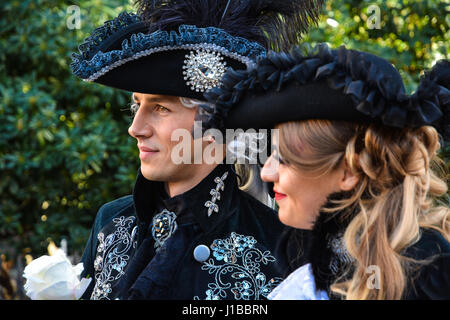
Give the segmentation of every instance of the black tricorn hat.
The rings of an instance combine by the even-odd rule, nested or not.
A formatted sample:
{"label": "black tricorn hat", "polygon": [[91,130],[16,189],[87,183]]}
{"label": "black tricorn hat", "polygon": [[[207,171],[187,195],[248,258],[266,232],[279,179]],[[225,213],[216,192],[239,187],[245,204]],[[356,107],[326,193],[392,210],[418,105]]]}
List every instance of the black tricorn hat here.
{"label": "black tricorn hat", "polygon": [[434,125],[446,140],[450,137],[450,62],[442,59],[430,70],[424,74],[415,93],[410,96],[406,93],[402,79],[396,68],[386,60],[370,53],[347,49],[343,46],[336,50],[332,50],[325,44],[318,44],[310,54],[303,54],[301,47],[295,47],[288,53],[279,53],[269,52],[265,58],[261,58],[256,66],[248,70],[230,70],[224,75],[222,87],[212,89],[205,93],[206,100],[215,105],[208,119],[204,120],[203,129],[216,128],[269,129],[280,123],[299,120],[321,119],[376,123],[398,128]]}
{"label": "black tricorn hat", "polygon": [[72,54],[73,62],[71,66],[74,74],[86,81],[93,82],[129,91],[186,97],[204,100],[203,92],[220,84],[221,78],[228,67],[238,70],[252,66],[258,58],[266,55],[267,48],[284,48],[290,43],[298,41],[299,33],[306,30],[310,24],[317,22],[323,0],[187,0],[183,1],[169,0],[139,0],[135,1],[138,8],[138,14],[123,12],[116,18],[96,29],[79,47],[79,53]]}

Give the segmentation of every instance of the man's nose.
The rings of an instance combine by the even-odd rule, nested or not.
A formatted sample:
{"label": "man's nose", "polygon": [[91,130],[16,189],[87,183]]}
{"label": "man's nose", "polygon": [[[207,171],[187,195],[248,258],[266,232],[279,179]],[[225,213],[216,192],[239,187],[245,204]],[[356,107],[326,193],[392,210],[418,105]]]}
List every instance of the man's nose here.
{"label": "man's nose", "polygon": [[132,123],[128,130],[128,132],[131,136],[135,138],[144,137],[150,137],[153,133],[153,132],[149,119],[146,119],[144,115],[141,111],[144,108],[140,108],[135,115]]}
{"label": "man's nose", "polygon": [[272,155],[267,159],[261,171],[260,176],[261,174],[261,179],[266,182],[277,182],[279,177],[278,172],[279,162],[274,159]]}

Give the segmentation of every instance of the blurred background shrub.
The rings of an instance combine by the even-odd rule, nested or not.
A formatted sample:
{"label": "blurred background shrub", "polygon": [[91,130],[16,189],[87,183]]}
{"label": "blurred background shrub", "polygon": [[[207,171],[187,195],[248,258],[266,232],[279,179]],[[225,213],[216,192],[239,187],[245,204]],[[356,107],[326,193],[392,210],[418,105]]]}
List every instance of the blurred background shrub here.
{"label": "blurred background shrub", "polygon": [[[139,163],[135,141],[126,133],[131,119],[128,110],[130,99],[129,93],[83,82],[72,75],[70,70],[71,54],[91,31],[124,10],[130,10],[132,6],[125,6],[126,2],[117,0],[107,1],[18,0],[0,2],[0,213],[0,251],[6,261],[11,260],[16,261],[18,256],[37,257],[45,253],[51,240],[58,244],[66,238],[69,254],[80,256],[87,240],[93,220],[100,205],[122,195],[130,194]],[[67,10],[70,5],[78,5],[81,10],[81,29],[69,29],[67,22],[73,12]]]}
{"label": "blurred background shrub", "polygon": [[[136,142],[126,133],[131,120],[129,111],[130,93],[84,82],[72,75],[70,70],[71,54],[91,31],[124,10],[133,10],[131,2],[122,0],[93,0],[73,1],[51,0],[7,0],[0,2],[0,252],[5,272],[12,270],[15,263],[45,254],[49,243],[67,243],[67,251],[76,261],[82,253],[97,211],[101,205],[118,197],[131,193],[139,163]],[[304,39],[312,43],[325,42],[336,48],[341,45],[378,54],[394,63],[404,78],[408,92],[414,92],[422,69],[431,67],[438,59],[449,58],[450,20],[448,1],[392,0],[349,1],[335,0],[326,3],[321,21]],[[67,23],[73,13],[67,10],[72,4],[80,8],[80,28],[71,29]],[[440,152],[448,167],[449,148]]]}

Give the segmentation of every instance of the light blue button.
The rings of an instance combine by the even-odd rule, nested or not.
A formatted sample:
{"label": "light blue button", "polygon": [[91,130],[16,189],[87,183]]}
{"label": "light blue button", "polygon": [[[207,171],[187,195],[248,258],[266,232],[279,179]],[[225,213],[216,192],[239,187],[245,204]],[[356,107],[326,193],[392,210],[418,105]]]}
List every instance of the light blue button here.
{"label": "light blue button", "polygon": [[194,250],[194,256],[195,260],[199,262],[203,262],[207,260],[209,258],[210,254],[210,249],[205,245],[198,245]]}

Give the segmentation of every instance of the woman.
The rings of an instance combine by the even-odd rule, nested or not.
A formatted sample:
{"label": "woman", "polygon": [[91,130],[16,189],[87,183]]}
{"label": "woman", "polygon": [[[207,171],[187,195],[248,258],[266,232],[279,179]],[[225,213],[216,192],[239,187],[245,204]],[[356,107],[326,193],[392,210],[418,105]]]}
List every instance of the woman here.
{"label": "woman", "polygon": [[228,125],[239,127],[278,128],[279,136],[275,150],[265,164],[261,174],[264,181],[273,183],[276,200],[279,206],[279,219],[294,230],[280,242],[290,251],[298,235],[304,240],[297,249],[303,264],[294,271],[269,295],[269,299],[450,299],[450,211],[447,205],[437,200],[447,192],[447,184],[435,172],[439,163],[437,153],[441,146],[437,129],[445,138],[449,138],[450,78],[450,62],[442,61],[423,77],[415,94],[407,96],[399,72],[387,61],[370,54],[346,49],[330,50],[326,45],[319,45],[316,53],[304,57],[298,48],[287,54],[272,54],[259,62],[257,68],[244,72],[229,72],[225,81],[225,87],[209,92],[209,101],[217,103],[217,113],[228,113]]}

